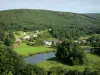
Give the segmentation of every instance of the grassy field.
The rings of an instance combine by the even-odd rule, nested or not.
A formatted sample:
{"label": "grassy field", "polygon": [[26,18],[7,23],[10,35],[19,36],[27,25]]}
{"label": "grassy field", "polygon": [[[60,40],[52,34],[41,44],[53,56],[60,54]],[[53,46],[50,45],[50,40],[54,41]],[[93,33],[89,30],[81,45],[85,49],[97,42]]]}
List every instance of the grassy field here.
{"label": "grassy field", "polygon": [[38,46],[34,47],[26,45],[25,43],[21,43],[19,48],[15,48],[15,51],[19,54],[25,56],[27,56],[40,53],[49,52],[54,51],[54,49],[48,47],[42,46]]}
{"label": "grassy field", "polygon": [[99,57],[95,55],[90,54],[86,54],[88,59],[88,64],[81,66],[82,65],[76,66],[69,66],[62,63],[58,61],[56,61],[56,58],[52,58],[44,61],[38,64],[37,65],[46,69],[47,70],[48,70],[52,67],[61,67],[72,70],[77,70],[82,71],[86,68],[88,68],[93,69],[91,68],[96,68],[100,67],[100,57]]}

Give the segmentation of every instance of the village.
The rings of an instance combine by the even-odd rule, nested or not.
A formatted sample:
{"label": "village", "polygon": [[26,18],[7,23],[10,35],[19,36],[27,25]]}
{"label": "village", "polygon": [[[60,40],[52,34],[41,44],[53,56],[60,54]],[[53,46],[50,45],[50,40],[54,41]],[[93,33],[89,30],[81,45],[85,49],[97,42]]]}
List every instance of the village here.
{"label": "village", "polygon": [[[62,41],[59,40],[57,39],[55,39],[53,37],[48,37],[48,38],[41,38],[41,37],[44,33],[48,33],[48,31],[43,31],[41,32],[41,31],[38,31],[39,30],[35,31],[33,34],[32,32],[16,32],[14,33],[16,37],[16,40],[14,46],[16,48],[20,47],[20,45],[23,42],[27,44],[27,43],[34,43],[35,44],[36,41],[37,41],[36,39],[42,39],[42,41],[38,41],[42,43],[42,45],[44,45],[44,46],[52,46],[52,45],[56,45],[57,43],[61,43]],[[84,45],[87,45],[88,41],[87,39],[78,39],[78,40],[74,40],[74,42],[79,43],[79,44],[84,44]],[[48,39],[48,38],[52,38],[52,39]],[[43,34],[41,35],[41,34]],[[45,36],[45,35],[44,36]],[[48,36],[48,35],[47,35]],[[40,38],[39,38],[40,37]],[[95,41],[95,40],[94,41]]]}

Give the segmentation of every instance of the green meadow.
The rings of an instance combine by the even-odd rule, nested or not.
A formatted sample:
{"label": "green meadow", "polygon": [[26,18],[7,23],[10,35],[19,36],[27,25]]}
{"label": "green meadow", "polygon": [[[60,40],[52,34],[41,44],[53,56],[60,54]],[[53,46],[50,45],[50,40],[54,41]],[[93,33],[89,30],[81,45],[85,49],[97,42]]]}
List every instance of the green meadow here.
{"label": "green meadow", "polygon": [[88,54],[86,54],[88,61],[88,63],[84,65],[77,65],[71,66],[64,64],[61,62],[56,60],[56,58],[51,58],[42,62],[38,63],[37,65],[46,69],[47,70],[48,70],[53,67],[62,67],[69,70],[73,70],[84,71],[85,68],[94,69],[99,68],[100,66],[100,57],[96,55],[86,53]]}
{"label": "green meadow", "polygon": [[21,43],[19,48],[15,48],[15,51],[19,54],[25,56],[33,55],[36,54],[49,52],[54,51],[54,49],[49,47],[41,46],[33,46],[35,47],[26,45],[26,43]]}

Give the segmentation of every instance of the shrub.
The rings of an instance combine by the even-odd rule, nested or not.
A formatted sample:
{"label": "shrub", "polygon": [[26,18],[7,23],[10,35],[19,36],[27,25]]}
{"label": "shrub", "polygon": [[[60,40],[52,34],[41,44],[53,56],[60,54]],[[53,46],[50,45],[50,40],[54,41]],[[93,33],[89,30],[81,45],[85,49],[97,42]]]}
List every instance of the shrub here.
{"label": "shrub", "polygon": [[12,50],[12,48],[7,47],[2,45],[1,47],[0,45],[0,74],[4,73],[8,73],[11,72],[15,75],[16,74],[21,70],[22,70],[24,65],[24,61],[21,56],[20,56],[15,52]]}
{"label": "shrub", "polygon": [[57,46],[57,48],[56,57],[63,62],[70,65],[79,65],[87,63],[86,62],[86,56],[83,50],[82,51],[79,45],[79,44],[76,43],[63,41],[62,43]]}

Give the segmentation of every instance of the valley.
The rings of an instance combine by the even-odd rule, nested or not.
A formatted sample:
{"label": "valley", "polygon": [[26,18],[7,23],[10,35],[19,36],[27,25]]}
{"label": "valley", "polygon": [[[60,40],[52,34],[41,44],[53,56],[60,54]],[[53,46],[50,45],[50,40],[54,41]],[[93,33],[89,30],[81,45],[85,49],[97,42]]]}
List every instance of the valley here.
{"label": "valley", "polygon": [[12,9],[10,10],[6,10],[0,11],[0,75],[100,75],[100,23],[98,18],[95,14],[94,16],[90,14],[89,15],[85,14],[81,14],[68,12],[63,12],[47,10],[19,9]]}

